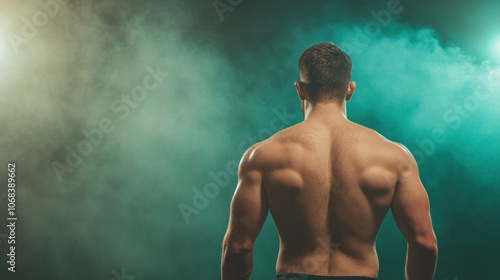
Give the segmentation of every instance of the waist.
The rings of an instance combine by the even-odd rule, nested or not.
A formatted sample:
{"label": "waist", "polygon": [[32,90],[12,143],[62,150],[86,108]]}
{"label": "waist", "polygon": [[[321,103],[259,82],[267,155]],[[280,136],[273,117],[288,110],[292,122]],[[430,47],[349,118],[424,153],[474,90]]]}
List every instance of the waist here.
{"label": "waist", "polygon": [[278,273],[276,276],[275,280],[376,280],[376,278],[372,278],[364,276],[324,276],[307,274],[293,273]]}

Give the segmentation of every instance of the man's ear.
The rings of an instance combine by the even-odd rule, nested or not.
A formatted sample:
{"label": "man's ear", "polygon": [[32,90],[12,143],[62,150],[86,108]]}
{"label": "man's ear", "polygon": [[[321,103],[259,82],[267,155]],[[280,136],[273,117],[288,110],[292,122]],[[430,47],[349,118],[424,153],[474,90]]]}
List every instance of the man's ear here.
{"label": "man's ear", "polygon": [[294,84],[298,94],[299,99],[302,101],[306,99],[306,95],[304,85],[303,83],[297,81],[296,80]]}
{"label": "man's ear", "polygon": [[348,88],[346,94],[345,100],[348,101],[352,98],[352,94],[353,95],[356,88],[356,83],[353,81],[351,81],[348,86]]}

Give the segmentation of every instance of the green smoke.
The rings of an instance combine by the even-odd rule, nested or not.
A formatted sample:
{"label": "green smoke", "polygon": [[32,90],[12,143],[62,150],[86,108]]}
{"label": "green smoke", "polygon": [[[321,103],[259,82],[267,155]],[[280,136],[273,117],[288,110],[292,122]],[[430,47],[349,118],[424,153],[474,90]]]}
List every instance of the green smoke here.
{"label": "green smoke", "polygon": [[[124,270],[139,279],[219,279],[221,241],[227,225],[229,205],[236,182],[234,167],[245,148],[281,128],[301,121],[301,114],[293,83],[297,78],[297,60],[302,51],[317,42],[332,41],[350,50],[354,65],[353,78],[358,85],[354,98],[348,105],[348,115],[351,120],[375,129],[390,139],[405,144],[419,161],[422,180],[430,196],[432,215],[439,241],[440,255],[436,279],[476,279],[479,272],[482,279],[496,279],[495,257],[500,245],[496,238],[500,223],[498,215],[490,210],[500,203],[497,172],[500,161],[498,119],[500,70],[496,64],[478,60],[455,45],[444,43],[431,28],[412,28],[398,22],[397,15],[408,12],[407,4],[374,34],[366,34],[366,22],[375,21],[369,10],[379,11],[387,8],[386,1],[366,8],[366,18],[348,17],[348,8],[335,4],[319,4],[299,21],[295,17],[303,4],[295,3],[288,5],[244,2],[225,14],[222,23],[209,1],[192,1],[104,3],[97,1],[60,3],[58,12],[25,43],[20,44],[16,53],[7,34],[14,33],[23,36],[24,17],[31,21],[34,14],[44,9],[35,0],[22,4],[7,0],[1,18],[8,18],[4,39],[11,52],[2,59],[0,81],[0,119],[2,167],[12,160],[17,163],[18,186],[17,269],[14,279],[113,279]],[[384,222],[377,244],[380,260],[380,279],[399,279],[403,278],[405,243],[389,215]],[[253,279],[273,279],[278,243],[270,215],[256,246]],[[1,191],[1,221],[6,219],[6,191]],[[158,85],[140,94],[140,88],[149,75],[148,83]],[[7,252],[7,243],[1,238],[0,252]],[[169,73],[155,80],[151,72]],[[3,261],[0,276],[7,272]],[[0,173],[5,183],[6,171]]]}

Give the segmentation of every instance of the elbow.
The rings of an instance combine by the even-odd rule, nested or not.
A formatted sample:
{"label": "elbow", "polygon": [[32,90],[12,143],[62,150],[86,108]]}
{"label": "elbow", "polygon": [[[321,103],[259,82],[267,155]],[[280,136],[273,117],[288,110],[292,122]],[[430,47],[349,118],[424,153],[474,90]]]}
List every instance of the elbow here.
{"label": "elbow", "polygon": [[225,241],[223,244],[223,251],[225,255],[245,255],[245,256],[254,254],[253,253],[253,243],[247,242],[245,242]]}
{"label": "elbow", "polygon": [[416,237],[413,242],[409,242],[408,244],[409,246],[422,252],[425,252],[436,257],[437,257],[438,253],[437,239],[436,238],[434,234],[430,235],[432,236]]}

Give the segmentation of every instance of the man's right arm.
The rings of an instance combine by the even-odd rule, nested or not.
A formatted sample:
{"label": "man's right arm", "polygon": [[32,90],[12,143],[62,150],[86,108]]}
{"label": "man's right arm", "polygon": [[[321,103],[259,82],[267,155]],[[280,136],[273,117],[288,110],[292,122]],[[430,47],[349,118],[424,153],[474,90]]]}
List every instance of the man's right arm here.
{"label": "man's right arm", "polygon": [[436,237],[431,222],[428,196],[420,180],[417,165],[412,155],[405,147],[401,145],[403,151],[398,170],[398,179],[392,203],[392,211],[396,224],[406,239],[407,243],[406,276],[406,280],[432,280],[435,270],[438,252]]}

